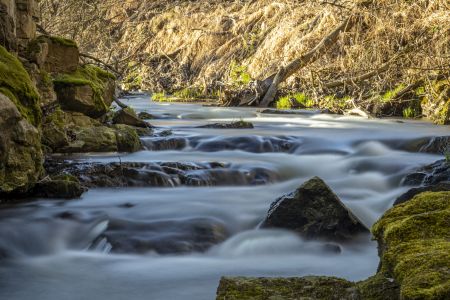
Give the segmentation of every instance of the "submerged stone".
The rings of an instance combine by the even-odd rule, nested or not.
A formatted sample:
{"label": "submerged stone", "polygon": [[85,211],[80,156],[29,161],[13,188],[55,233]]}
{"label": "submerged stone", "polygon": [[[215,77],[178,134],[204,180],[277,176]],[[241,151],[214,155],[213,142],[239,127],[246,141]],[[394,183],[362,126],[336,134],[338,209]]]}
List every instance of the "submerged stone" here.
{"label": "submerged stone", "polygon": [[39,182],[35,187],[32,194],[35,196],[47,198],[59,198],[70,199],[79,198],[86,190],[80,183],[77,178],[72,176],[67,175],[65,176],[59,176]]}
{"label": "submerged stone", "polygon": [[253,129],[254,127],[254,125],[252,123],[244,121],[236,121],[238,122],[228,123],[217,123],[200,126],[197,128],[202,128],[221,129]]}
{"label": "submerged stone", "polygon": [[370,232],[363,223],[346,207],[326,184],[322,179],[315,177],[302,185],[296,191],[281,197],[272,204],[267,216],[262,224],[261,228],[282,228],[291,230],[306,238],[325,238],[333,240],[347,240],[352,238],[359,234],[366,234]]}

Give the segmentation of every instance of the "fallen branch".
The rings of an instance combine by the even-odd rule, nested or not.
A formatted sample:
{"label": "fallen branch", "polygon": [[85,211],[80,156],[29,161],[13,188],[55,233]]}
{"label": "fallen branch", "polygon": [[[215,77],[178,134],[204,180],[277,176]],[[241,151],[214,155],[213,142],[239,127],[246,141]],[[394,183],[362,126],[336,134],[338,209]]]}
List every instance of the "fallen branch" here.
{"label": "fallen branch", "polygon": [[322,86],[326,89],[329,89],[347,85],[355,84],[356,83],[369,79],[382,73],[388,70],[391,62],[387,62],[377,69],[362,75],[355,77],[336,81],[327,83]]}

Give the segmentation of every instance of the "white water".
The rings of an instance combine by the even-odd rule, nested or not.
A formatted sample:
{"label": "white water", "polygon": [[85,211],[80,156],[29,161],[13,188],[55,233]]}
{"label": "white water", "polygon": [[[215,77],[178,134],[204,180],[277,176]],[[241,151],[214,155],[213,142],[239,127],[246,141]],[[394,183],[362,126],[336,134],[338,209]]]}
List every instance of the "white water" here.
{"label": "white water", "polygon": [[[272,185],[239,187],[93,189],[85,194],[81,200],[72,201],[44,200],[0,210],[0,258],[2,249],[13,259],[0,261],[0,299],[196,299],[213,299],[221,275],[276,276],[331,275],[354,280],[366,278],[375,272],[378,264],[376,244],[367,237],[341,247],[342,253],[329,252],[326,241],[304,241],[290,232],[255,229],[274,200],[281,195],[294,189],[311,176],[320,176],[330,185],[352,211],[369,226],[391,206],[396,197],[407,190],[399,184],[406,173],[441,158],[435,155],[405,152],[388,147],[394,142],[428,136],[449,134],[448,127],[441,127],[421,122],[398,123],[394,120],[371,121],[349,117],[310,114],[290,116],[264,115],[256,113],[254,109],[202,107],[198,105],[150,103],[148,99],[141,97],[132,99],[128,102],[138,110],[145,110],[165,118],[151,121],[153,125],[173,130],[174,137],[185,137],[190,143],[186,149],[178,151],[144,151],[120,157],[122,161],[177,161],[190,162],[215,161],[231,163],[233,168],[242,169],[258,166],[278,172],[280,181]],[[109,249],[101,242],[97,251],[86,249],[112,219],[154,226],[168,221],[180,224],[201,219],[224,225],[230,237],[207,252],[175,255],[159,255],[153,252],[143,255],[103,253]],[[284,136],[296,146],[286,153],[278,152],[255,153],[249,151],[265,138]],[[194,127],[211,123],[238,120],[242,118],[255,123],[255,129],[233,130],[199,129]],[[165,238],[180,235],[184,228],[156,226],[156,237]],[[93,161],[119,161],[116,153],[78,158]],[[233,139],[228,150],[220,151],[217,144],[234,137],[247,137],[246,142],[239,144]],[[76,215],[76,219],[64,219],[56,217],[65,211]],[[133,205],[124,209],[126,203]]]}

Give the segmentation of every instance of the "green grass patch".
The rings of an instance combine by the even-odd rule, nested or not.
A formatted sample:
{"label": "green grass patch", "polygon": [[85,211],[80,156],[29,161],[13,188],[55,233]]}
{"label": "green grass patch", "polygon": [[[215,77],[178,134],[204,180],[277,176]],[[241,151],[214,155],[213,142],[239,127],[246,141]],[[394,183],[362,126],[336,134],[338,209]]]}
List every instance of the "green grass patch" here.
{"label": "green grass patch", "polygon": [[310,98],[306,95],[302,93],[296,93],[294,94],[289,94],[280,98],[276,101],[276,108],[279,109],[285,109],[304,108],[310,108],[314,106],[315,104],[314,100]]}
{"label": "green grass patch", "polygon": [[239,65],[236,61],[232,60],[230,67],[229,75],[232,85],[239,86],[244,86],[249,84],[252,80],[252,78],[248,71],[247,67],[242,65]]}

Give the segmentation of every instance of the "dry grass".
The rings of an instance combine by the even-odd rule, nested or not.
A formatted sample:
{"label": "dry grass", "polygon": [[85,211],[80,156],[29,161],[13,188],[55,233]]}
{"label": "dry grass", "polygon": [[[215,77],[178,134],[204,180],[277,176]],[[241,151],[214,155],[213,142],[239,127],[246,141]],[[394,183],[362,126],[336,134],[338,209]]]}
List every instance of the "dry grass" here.
{"label": "dry grass", "polygon": [[[230,69],[233,61],[245,67],[254,79],[262,79],[276,71],[280,65],[284,65],[312,48],[341,21],[350,14],[357,14],[361,17],[356,27],[340,37],[339,41],[321,58],[299,71],[285,83],[284,88],[299,90],[317,99],[327,94],[348,95],[359,101],[370,98],[370,94],[381,94],[400,85],[407,85],[424,77],[448,72],[450,67],[450,13],[449,0],[375,0],[367,9],[354,9],[355,1],[277,0],[214,1],[112,0],[65,0],[56,13],[51,7],[52,0],[42,0],[40,4],[43,9],[43,25],[48,31],[76,39],[84,51],[89,52],[118,67],[125,73],[139,78],[143,88],[153,90],[174,90],[193,85],[201,86],[213,90],[224,84],[231,84]],[[327,83],[343,79],[348,80],[383,67],[383,71],[361,82],[348,82],[343,86],[326,89]]]}

